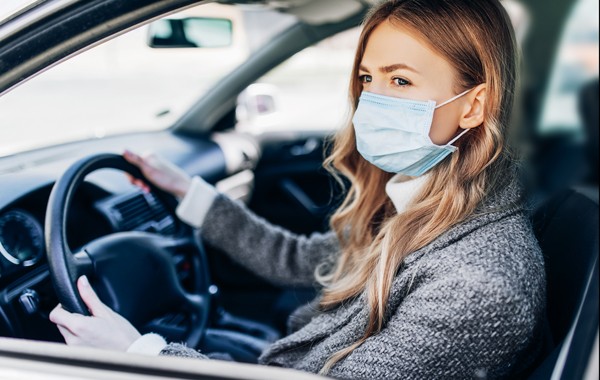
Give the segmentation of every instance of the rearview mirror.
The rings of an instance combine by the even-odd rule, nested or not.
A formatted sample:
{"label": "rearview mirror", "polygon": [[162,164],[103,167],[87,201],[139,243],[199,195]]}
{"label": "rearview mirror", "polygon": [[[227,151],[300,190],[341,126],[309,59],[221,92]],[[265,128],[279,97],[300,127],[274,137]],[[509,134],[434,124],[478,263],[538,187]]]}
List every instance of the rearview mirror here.
{"label": "rearview mirror", "polygon": [[148,35],[148,45],[153,48],[219,48],[231,46],[233,33],[232,20],[221,18],[209,18],[191,17],[189,18],[167,18],[156,21],[150,24]]}

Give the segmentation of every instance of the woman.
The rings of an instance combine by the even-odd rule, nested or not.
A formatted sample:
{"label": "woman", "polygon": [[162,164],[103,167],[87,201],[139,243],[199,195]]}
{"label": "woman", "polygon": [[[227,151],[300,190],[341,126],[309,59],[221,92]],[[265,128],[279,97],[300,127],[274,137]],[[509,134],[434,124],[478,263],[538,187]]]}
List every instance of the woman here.
{"label": "woman", "polygon": [[[356,54],[350,93],[354,109],[353,122],[338,134],[327,164],[352,182],[346,199],[331,219],[332,233],[301,237],[269,225],[198,178],[191,180],[183,173],[155,157],[142,158],[127,152],[126,158],[140,167],[151,182],[183,199],[177,211],[181,219],[201,229],[204,239],[270,282],[287,285],[312,285],[317,280],[323,287],[320,298],[292,315],[296,331],[271,345],[258,360],[262,364],[288,367],[348,379],[513,378],[520,376],[538,357],[541,347],[541,325],[545,307],[543,258],[521,206],[514,156],[507,141],[517,70],[514,38],[507,15],[498,0],[399,0],[380,3],[367,17]],[[57,307],[51,316],[69,344],[83,344],[141,352],[185,356],[205,358],[201,353],[177,344],[169,344],[154,334],[143,336],[98,300],[85,279],[79,281],[80,293],[94,316],[85,318]],[[222,224],[237,232],[233,237],[219,229]]]}

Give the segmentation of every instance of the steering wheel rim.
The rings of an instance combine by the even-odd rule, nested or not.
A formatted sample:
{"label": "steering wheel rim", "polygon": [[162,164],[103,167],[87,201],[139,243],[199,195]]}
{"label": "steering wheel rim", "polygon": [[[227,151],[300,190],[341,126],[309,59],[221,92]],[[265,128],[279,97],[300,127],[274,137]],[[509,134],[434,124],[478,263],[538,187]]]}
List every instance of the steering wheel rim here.
{"label": "steering wheel rim", "polygon": [[[167,249],[178,244],[177,240],[154,234],[141,232],[126,232],[110,234],[87,244],[82,250],[74,254],[68,246],[66,236],[66,220],[75,192],[88,174],[100,169],[115,169],[123,171],[143,180],[148,184],[153,195],[171,211],[176,201],[172,196],[152,185],[137,167],[125,160],[122,156],[114,154],[100,154],[81,159],[68,168],[55,184],[49,199],[45,222],[45,240],[51,278],[60,303],[65,310],[89,316],[89,312],[77,290],[76,281],[82,274],[96,280],[95,288],[102,301],[129,320],[138,329],[152,319],[171,312],[176,308],[188,314],[187,345],[196,347],[204,335],[210,309],[209,279],[203,247],[199,239],[195,240],[200,260],[200,270],[195,274],[203,279],[198,294],[190,294],[183,289],[177,277],[174,263]],[[138,272],[145,271],[153,275],[152,279],[140,277]],[[126,262],[117,253],[128,254]],[[137,264],[132,273],[129,262]]]}

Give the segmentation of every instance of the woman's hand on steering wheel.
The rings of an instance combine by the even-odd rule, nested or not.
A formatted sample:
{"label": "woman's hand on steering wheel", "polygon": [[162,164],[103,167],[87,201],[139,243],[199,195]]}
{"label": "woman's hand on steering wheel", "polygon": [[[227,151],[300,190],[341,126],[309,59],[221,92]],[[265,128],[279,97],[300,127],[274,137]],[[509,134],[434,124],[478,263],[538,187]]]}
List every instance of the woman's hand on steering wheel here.
{"label": "woman's hand on steering wheel", "polygon": [[[158,188],[171,194],[180,199],[183,198],[189,189],[191,182],[190,176],[181,169],[170,162],[153,153],[147,155],[141,156],[129,151],[125,151],[123,156],[126,160],[140,169],[148,181],[150,181]],[[141,179],[129,175],[130,181],[134,185],[138,186],[146,191],[150,191],[148,187]]]}
{"label": "woman's hand on steering wheel", "polygon": [[[50,274],[61,306],[53,311],[51,320],[59,326],[67,343],[125,350],[140,336],[135,328],[144,329],[149,323],[172,313],[182,313],[188,322],[185,329],[176,339],[184,339],[188,346],[197,347],[205,334],[210,308],[209,276],[205,254],[200,240],[189,236],[169,236],[139,231],[118,231],[95,239],[73,253],[68,246],[66,236],[66,221],[74,194],[87,175],[101,169],[113,169],[120,170],[136,178],[144,180],[156,198],[169,212],[174,211],[175,199],[155,185],[153,180],[146,179],[139,166],[128,162],[123,156],[112,154],[97,154],[82,159],[71,165],[56,182],[49,197],[45,223],[46,231],[45,237]],[[192,258],[195,270],[192,290],[182,287],[172,253],[190,249],[196,253]],[[98,280],[97,289],[102,297],[101,302],[86,281],[79,277],[93,273]],[[140,163],[141,167],[153,175],[152,168]],[[189,177],[183,174],[180,179]]]}
{"label": "woman's hand on steering wheel", "polygon": [[71,313],[63,309],[61,305],[57,305],[49,315],[50,321],[56,324],[65,341],[68,345],[93,347],[114,350],[125,351],[142,335],[124,318],[115,312],[100,300],[91,286],[86,276],[82,276],[77,280],[77,285],[80,295],[90,312],[91,316],[85,316],[75,313]]}

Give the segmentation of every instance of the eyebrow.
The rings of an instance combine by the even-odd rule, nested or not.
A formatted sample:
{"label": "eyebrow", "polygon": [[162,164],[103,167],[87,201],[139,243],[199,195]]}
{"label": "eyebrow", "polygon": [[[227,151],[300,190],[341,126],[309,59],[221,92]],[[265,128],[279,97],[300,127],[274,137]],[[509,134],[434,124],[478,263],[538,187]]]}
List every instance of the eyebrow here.
{"label": "eyebrow", "polygon": [[[399,64],[395,64],[387,66],[383,66],[379,68],[379,71],[386,74],[402,69],[406,70],[411,71],[417,74],[420,74],[420,72],[412,67],[403,63],[397,63]],[[370,72],[369,71],[366,67],[361,64],[359,68],[361,70],[366,72]]]}

